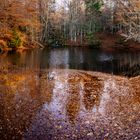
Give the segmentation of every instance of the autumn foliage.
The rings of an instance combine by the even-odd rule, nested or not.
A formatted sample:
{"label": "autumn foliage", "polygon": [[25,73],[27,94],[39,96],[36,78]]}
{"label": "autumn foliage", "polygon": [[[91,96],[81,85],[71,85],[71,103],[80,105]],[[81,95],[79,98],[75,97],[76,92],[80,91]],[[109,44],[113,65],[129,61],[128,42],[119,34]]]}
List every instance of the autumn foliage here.
{"label": "autumn foliage", "polygon": [[5,48],[9,48],[26,47],[33,43],[39,31],[39,25],[40,27],[38,16],[38,12],[37,1],[35,0],[30,0],[26,1],[26,0],[21,1],[17,0],[8,0],[10,1],[1,0],[0,3],[0,34],[0,47],[1,49]]}

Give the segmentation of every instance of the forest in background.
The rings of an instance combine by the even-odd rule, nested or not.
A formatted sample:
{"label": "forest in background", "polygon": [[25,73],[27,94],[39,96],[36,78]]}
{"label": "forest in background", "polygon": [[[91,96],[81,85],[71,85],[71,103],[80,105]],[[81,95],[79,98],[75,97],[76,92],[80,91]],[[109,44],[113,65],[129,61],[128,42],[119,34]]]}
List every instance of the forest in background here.
{"label": "forest in background", "polygon": [[137,0],[62,0],[58,2],[58,0],[0,0],[0,50],[8,50],[20,48],[24,49],[27,48],[33,48],[37,46],[43,47],[43,46],[63,44],[64,45],[77,44],[81,46],[87,45],[96,46],[100,46],[101,41],[97,34],[102,33],[111,33],[112,35],[116,34],[125,38],[119,38],[118,41],[120,43],[126,42],[128,40],[132,39],[135,41],[140,42],[140,2]]}

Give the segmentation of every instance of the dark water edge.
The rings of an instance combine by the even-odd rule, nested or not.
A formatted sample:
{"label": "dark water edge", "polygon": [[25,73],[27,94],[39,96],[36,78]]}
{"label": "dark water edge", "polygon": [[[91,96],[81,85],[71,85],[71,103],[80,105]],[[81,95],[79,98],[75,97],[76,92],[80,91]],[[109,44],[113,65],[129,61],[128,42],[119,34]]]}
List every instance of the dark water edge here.
{"label": "dark water edge", "polygon": [[5,57],[1,57],[0,62],[4,64],[9,63],[22,69],[29,69],[33,70],[38,69],[36,70],[55,69],[74,69],[78,70],[95,71],[107,73],[109,73],[113,75],[121,75],[131,77],[136,76],[140,74],[140,52],[136,51],[136,52],[107,52],[101,50],[95,49],[78,48],[74,48],[70,47],[72,48],[59,48],[39,50],[28,51],[20,53],[18,52],[10,52],[3,56]]}

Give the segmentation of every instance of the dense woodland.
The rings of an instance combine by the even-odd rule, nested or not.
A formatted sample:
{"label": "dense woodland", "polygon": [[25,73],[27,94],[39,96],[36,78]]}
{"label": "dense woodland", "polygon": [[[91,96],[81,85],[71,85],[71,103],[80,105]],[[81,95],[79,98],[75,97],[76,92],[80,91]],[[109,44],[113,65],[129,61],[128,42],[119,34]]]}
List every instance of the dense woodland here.
{"label": "dense woodland", "polygon": [[32,48],[38,46],[43,47],[43,46],[63,44],[63,45],[78,44],[82,46],[84,45],[99,46],[101,43],[101,41],[97,34],[102,33],[109,33],[113,35],[116,34],[124,37],[124,40],[119,39],[119,43],[125,41],[132,39],[136,41],[140,42],[140,4],[139,0],[60,0],[12,0],[0,0],[0,48],[5,50],[21,48]]}

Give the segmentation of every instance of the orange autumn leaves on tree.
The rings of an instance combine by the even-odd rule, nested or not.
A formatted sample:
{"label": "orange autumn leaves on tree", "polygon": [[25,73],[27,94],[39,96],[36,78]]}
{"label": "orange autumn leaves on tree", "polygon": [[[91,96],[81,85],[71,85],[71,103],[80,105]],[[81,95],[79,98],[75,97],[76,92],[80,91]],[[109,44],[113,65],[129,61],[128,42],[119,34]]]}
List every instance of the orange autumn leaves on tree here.
{"label": "orange autumn leaves on tree", "polygon": [[[21,0],[23,1],[15,0],[8,0],[10,1],[1,0],[0,3],[0,33],[1,31],[0,38],[0,42],[8,41],[12,39],[13,35],[13,30],[14,32],[16,31],[19,38],[22,36],[25,36],[24,37],[24,40],[26,35],[30,37],[32,34],[32,39],[29,40],[33,40],[33,37],[38,33],[40,24],[39,25],[38,12],[37,0]],[[0,43],[0,45],[4,44],[6,43]],[[8,42],[7,45],[8,47]],[[23,37],[21,38],[22,39]]]}
{"label": "orange autumn leaves on tree", "polygon": [[115,20],[121,21],[119,20],[124,20],[125,13],[130,13],[139,12],[140,10],[140,2],[137,0],[126,0],[128,1],[122,0],[116,0],[115,11],[116,17],[115,15]]}
{"label": "orange autumn leaves on tree", "polygon": [[125,27],[125,31],[123,35],[128,39],[126,40],[130,39],[133,39],[140,42],[140,32],[139,28],[140,20],[140,1],[138,0],[126,0],[128,1],[122,0],[116,0],[116,4],[115,19],[116,22],[121,24]]}

